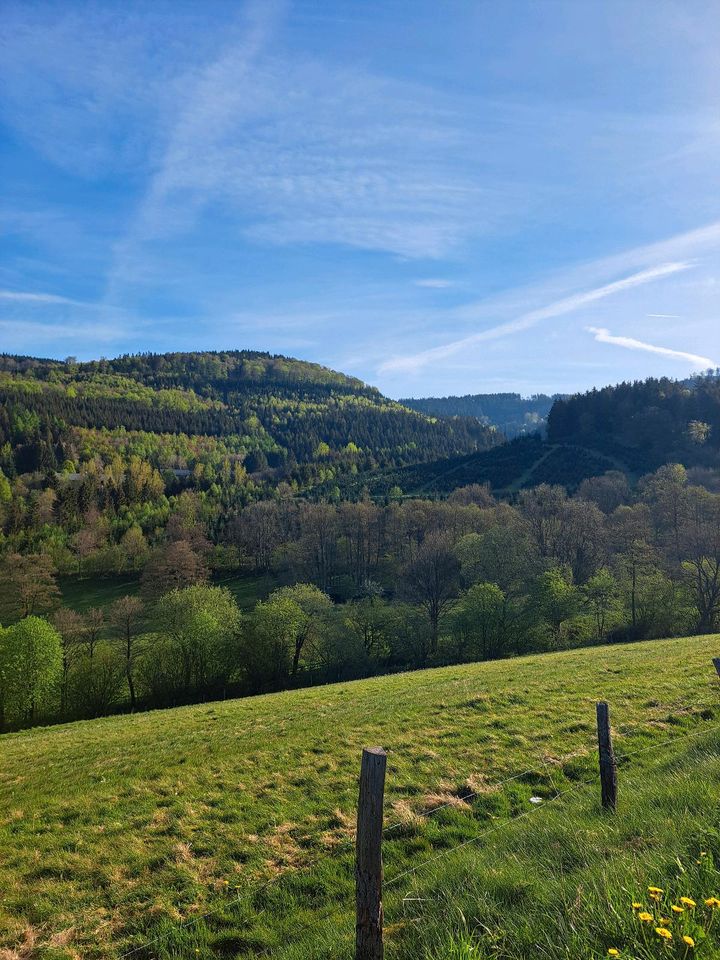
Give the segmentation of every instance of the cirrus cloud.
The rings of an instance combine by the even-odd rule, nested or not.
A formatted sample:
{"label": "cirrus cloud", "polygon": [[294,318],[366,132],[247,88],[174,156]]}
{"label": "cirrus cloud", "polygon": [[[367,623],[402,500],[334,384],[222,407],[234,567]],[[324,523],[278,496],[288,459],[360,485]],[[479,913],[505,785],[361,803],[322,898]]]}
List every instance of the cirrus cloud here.
{"label": "cirrus cloud", "polygon": [[688,352],[651,344],[631,337],[612,335],[607,328],[587,327],[587,332],[592,333],[596,342],[615,345],[626,349],[643,351],[659,355],[680,361],[690,363],[697,367],[708,368],[714,368],[719,365],[710,358]]}

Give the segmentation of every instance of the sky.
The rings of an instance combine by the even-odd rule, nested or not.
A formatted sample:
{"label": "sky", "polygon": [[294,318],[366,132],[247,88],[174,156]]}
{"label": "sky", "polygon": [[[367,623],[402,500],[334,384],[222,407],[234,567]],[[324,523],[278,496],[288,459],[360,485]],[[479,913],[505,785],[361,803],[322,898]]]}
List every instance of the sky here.
{"label": "sky", "polygon": [[303,357],[361,378],[394,397],[494,392],[569,392],[647,376],[682,376],[720,364],[720,18],[717,0],[442,0],[301,0],[102,2],[4,0],[0,29],[0,351],[80,360],[137,351],[252,349]]}

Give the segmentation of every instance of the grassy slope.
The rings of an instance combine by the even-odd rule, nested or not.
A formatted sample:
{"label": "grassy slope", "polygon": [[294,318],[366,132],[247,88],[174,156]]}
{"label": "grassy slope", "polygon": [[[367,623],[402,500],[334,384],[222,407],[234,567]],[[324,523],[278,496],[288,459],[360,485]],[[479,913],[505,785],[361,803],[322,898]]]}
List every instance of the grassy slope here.
{"label": "grassy slope", "polygon": [[[139,578],[130,576],[97,576],[84,577],[63,577],[60,583],[62,603],[79,612],[86,612],[93,607],[107,607],[123,596],[137,594],[140,587]],[[264,599],[276,584],[272,577],[260,575],[242,575],[224,576],[220,574],[213,580],[230,590],[242,610],[247,611],[251,610],[259,600]]]}
{"label": "grassy slope", "polygon": [[[387,880],[505,818],[531,809],[537,812],[387,888],[389,958],[452,957],[440,944],[449,927],[487,925],[483,950],[501,957],[592,956],[629,920],[599,914],[606,899],[603,884],[619,887],[666,878],[675,854],[694,857],[698,844],[716,849],[720,812],[711,782],[720,775],[720,760],[710,732],[720,716],[720,695],[710,658],[719,652],[720,638],[703,637],[588,650],[414,673],[250,699],[81,723],[5,736],[0,742],[0,944],[37,939],[42,957],[114,957],[158,934],[166,938],[134,957],[257,956],[266,951],[283,958],[343,956],[352,935],[352,862],[350,851],[359,751],[364,744],[381,743],[390,749],[386,821],[401,824],[385,844]],[[588,787],[537,810],[528,803],[531,794],[549,798],[593,774],[594,703],[599,697],[611,700],[619,753],[706,728],[706,735],[657,752],[640,753],[623,770],[625,813],[614,822],[598,816]],[[532,767],[540,769],[496,791],[489,782]],[[589,904],[571,928],[564,919],[569,905],[585,904]],[[469,781],[480,795],[467,804],[456,799]],[[448,800],[453,804],[429,819],[419,814]],[[184,927],[181,921],[210,909],[212,917]],[[280,880],[251,897],[260,882],[286,873]],[[615,869],[608,875],[605,855],[615,850]],[[312,870],[292,871],[318,859]]]}

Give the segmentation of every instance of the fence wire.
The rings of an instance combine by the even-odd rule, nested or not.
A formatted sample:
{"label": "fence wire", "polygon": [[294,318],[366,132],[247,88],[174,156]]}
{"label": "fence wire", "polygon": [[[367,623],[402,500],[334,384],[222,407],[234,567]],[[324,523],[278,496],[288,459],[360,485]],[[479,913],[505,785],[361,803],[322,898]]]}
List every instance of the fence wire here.
{"label": "fence wire", "polygon": [[[395,875],[384,883],[385,888],[395,886],[402,880],[419,872],[461,849],[481,841],[482,839],[542,810],[551,804],[597,782],[597,775],[578,782],[564,790],[559,790],[553,779],[548,761],[541,757],[541,766],[530,768],[497,781],[483,781],[483,791],[497,789],[531,774],[547,773],[554,795],[540,804],[489,826],[475,835]],[[222,902],[202,913],[189,918],[178,925],[179,929],[186,930],[224,910],[246,903],[289,876],[308,872],[318,865],[348,851],[355,843],[354,836],[336,846],[330,853],[322,854],[301,867],[275,876],[244,894]],[[616,761],[624,761],[638,755],[647,753],[675,743],[687,741],[720,730],[720,723],[694,731],[664,739],[629,752],[615,755]],[[447,802],[415,813],[417,817],[426,819],[449,807],[456,806],[458,800],[465,801],[481,796],[480,791],[469,790]],[[119,955],[118,960],[124,960],[170,938],[174,932],[168,932],[157,936]],[[409,824],[401,820],[382,829],[383,837]],[[589,748],[586,753],[572,755],[588,758],[593,754]],[[324,913],[330,914],[334,908],[332,904]],[[699,709],[709,709],[717,704],[710,704]],[[470,773],[467,778],[481,775]],[[687,710],[694,709],[697,705],[691,705]],[[314,920],[307,925],[313,926]]]}

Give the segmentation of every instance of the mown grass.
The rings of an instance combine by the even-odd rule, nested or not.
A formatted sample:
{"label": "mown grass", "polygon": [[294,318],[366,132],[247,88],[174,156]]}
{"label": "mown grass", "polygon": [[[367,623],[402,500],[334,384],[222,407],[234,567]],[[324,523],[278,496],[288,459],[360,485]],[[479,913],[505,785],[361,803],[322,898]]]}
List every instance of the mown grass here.
{"label": "mown grass", "polygon": [[[599,957],[636,929],[629,903],[649,883],[678,886],[697,895],[718,894],[713,856],[719,861],[720,688],[710,660],[720,649],[720,637],[702,637],[587,650],[419,672],[242,700],[91,721],[4,736],[0,741],[0,940],[14,956],[117,958],[133,948],[137,958],[265,956],[291,960],[349,957],[353,931],[352,839],[359,754],[363,745],[379,743],[390,750],[386,796],[386,906],[388,958]],[[640,751],[621,765],[621,805],[615,819],[598,813],[595,787],[581,784],[595,775],[594,712],[597,698],[611,702],[618,754]],[[497,788],[494,782],[524,771],[528,773]],[[676,882],[677,857],[687,872]],[[699,850],[711,853],[697,865]]]}

